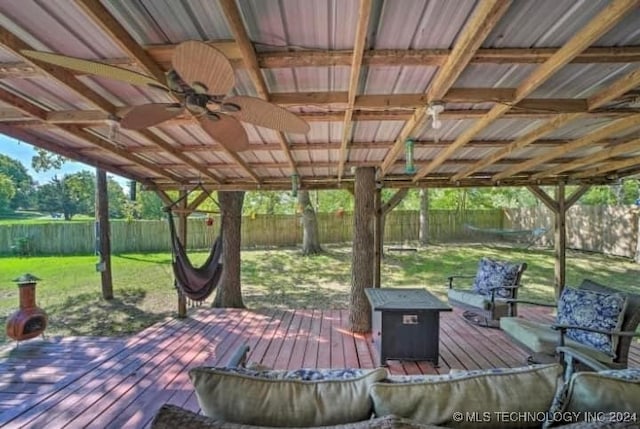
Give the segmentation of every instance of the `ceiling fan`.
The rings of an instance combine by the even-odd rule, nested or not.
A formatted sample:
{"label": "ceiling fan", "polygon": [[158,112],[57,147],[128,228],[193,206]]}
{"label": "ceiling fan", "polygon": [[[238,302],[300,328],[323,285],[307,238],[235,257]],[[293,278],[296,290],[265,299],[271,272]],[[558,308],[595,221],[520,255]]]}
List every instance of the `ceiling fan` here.
{"label": "ceiling fan", "polygon": [[240,121],[280,131],[292,133],[307,133],[310,127],[304,120],[283,108],[258,98],[247,96],[227,96],[235,83],[234,72],[229,60],[217,49],[205,43],[197,41],[188,41],[180,44],[174,50],[172,61],[172,69],[166,73],[166,83],[162,83],[152,77],[119,67],[94,61],[45,52],[26,50],[21,50],[22,54],[29,58],[91,75],[99,76],[117,80],[140,86],[148,86],[170,93],[178,99],[178,103],[152,103],[133,107],[123,116],[120,124],[123,128],[137,130],[157,125],[181,114],[185,109],[191,113],[210,136],[231,151],[240,151],[248,149],[249,144],[247,135]]}

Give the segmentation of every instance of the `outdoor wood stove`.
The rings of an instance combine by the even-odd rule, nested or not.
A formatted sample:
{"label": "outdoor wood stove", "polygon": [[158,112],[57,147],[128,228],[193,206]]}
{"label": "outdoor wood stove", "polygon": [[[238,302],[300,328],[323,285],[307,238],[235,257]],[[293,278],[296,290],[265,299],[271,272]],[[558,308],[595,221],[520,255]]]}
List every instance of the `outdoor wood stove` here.
{"label": "outdoor wood stove", "polygon": [[14,280],[18,284],[19,290],[19,299],[20,309],[12,314],[7,320],[6,331],[8,337],[18,341],[30,339],[42,334],[46,328],[48,319],[46,313],[35,304],[35,295],[36,281],[42,280],[28,273]]}

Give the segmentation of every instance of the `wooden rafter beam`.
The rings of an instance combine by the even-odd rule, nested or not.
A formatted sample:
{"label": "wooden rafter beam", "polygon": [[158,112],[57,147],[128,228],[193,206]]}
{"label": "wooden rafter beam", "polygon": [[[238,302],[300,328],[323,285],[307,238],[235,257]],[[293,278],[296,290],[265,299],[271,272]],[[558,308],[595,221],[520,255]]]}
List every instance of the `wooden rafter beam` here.
{"label": "wooden rafter beam", "polygon": [[[533,130],[506,147],[493,153],[470,168],[455,175],[453,180],[459,180],[468,176],[510,154],[515,151],[531,144],[541,137],[575,120],[586,117],[588,113],[583,113],[577,114],[559,114],[546,123]],[[599,108],[626,93],[640,84],[640,71],[634,71],[619,79],[609,86],[595,94],[587,100],[588,109],[592,111]],[[550,175],[555,173],[548,172]]]}
{"label": "wooden rafter beam", "polygon": [[31,64],[33,67],[44,75],[53,79],[74,92],[84,99],[104,110],[109,113],[115,113],[115,106],[103,97],[81,82],[71,73],[64,69],[44,63],[33,60],[29,60],[21,54],[21,50],[28,50],[32,48],[3,27],[0,27],[0,45],[4,46],[8,51]]}
{"label": "wooden rafter beam", "polygon": [[2,124],[0,124],[0,134],[5,135],[51,152],[59,154],[67,158],[98,168],[108,170],[113,173],[129,179],[135,180],[144,184],[151,183],[149,179],[134,175],[130,172],[113,165],[104,163],[95,158],[84,156],[81,151],[71,150],[38,136],[29,134],[26,130]]}
{"label": "wooden rafter beam", "polygon": [[622,144],[611,146],[596,153],[576,160],[569,163],[563,163],[553,168],[547,169],[543,172],[532,175],[531,178],[536,179],[548,176],[552,176],[566,171],[573,170],[589,165],[594,165],[598,163],[612,158],[618,156],[631,154],[640,151],[640,137],[629,142]]}
{"label": "wooden rafter beam", "polygon": [[358,13],[358,17],[350,75],[346,110],[344,115],[342,141],[339,155],[338,180],[341,180],[344,172],[345,163],[348,155],[348,147],[352,137],[352,118],[354,106],[359,86],[362,63],[371,12],[372,0],[360,0],[360,5]]}
{"label": "wooden rafter beam", "polygon": [[[499,21],[509,7],[511,1],[503,0],[484,0],[479,3],[458,37],[450,55],[439,69],[435,77],[426,92],[427,98],[427,104],[433,101],[441,100],[453,85],[460,74],[472,59],[484,40]],[[399,155],[406,141],[424,121],[427,108],[423,106],[416,109],[413,115],[400,132],[392,148],[387,154],[380,168],[378,176],[384,177]]]}
{"label": "wooden rafter beam", "polygon": [[498,181],[507,177],[515,174],[576,150],[600,141],[613,135],[623,132],[629,128],[636,127],[640,124],[640,115],[636,115],[616,120],[601,127],[586,136],[576,139],[571,142],[551,150],[545,151],[545,153],[535,158],[521,163],[493,176],[493,181]]}
{"label": "wooden rafter beam", "polygon": [[569,177],[572,179],[582,179],[602,175],[613,171],[625,169],[640,166],[640,156],[636,156],[623,160],[612,162],[608,162],[593,168],[574,174]]}
{"label": "wooden rafter beam", "polygon": [[[282,51],[275,51],[257,53],[258,65],[263,68],[316,67],[350,66],[354,51],[349,50],[327,51],[306,50]],[[364,53],[363,66],[441,66],[452,51],[443,49],[424,49],[408,50],[387,49],[383,50],[371,50]],[[491,48],[487,49],[479,49],[471,60],[470,64],[535,64],[544,62],[557,52],[557,48]],[[640,46],[626,46],[622,47],[598,47],[588,48],[573,59],[571,63],[629,63],[640,62]],[[42,74],[28,62],[0,62],[0,79],[38,76]],[[142,47],[148,56],[165,71],[171,67],[171,60],[176,44],[152,45]],[[236,68],[245,68],[239,48],[234,41],[211,41],[207,43],[222,51]],[[107,64],[129,68],[133,63],[130,58],[109,58],[101,60]]]}
{"label": "wooden rafter beam", "polygon": [[[219,4],[221,7],[236,41],[248,73],[260,98],[266,101],[272,101],[258,61],[255,49],[248,35],[241,15],[235,0],[220,0]],[[289,150],[287,140],[285,136],[282,132],[277,132],[280,145],[289,163],[293,174],[298,174],[293,156]],[[259,180],[255,174],[251,173],[255,180]],[[234,159],[239,159],[239,156],[234,156]],[[248,168],[245,162],[243,168]]]}
{"label": "wooden rafter beam", "polygon": [[[609,30],[627,14],[637,6],[637,0],[616,0],[605,8],[577,33],[562,47],[546,61],[536,68],[517,88],[514,103],[518,103],[523,100],[580,53]],[[450,147],[441,152],[432,164],[418,171],[414,179],[422,178],[434,170],[456,151],[470,141],[479,133],[512,108],[509,104],[497,104],[485,116],[460,135]]]}

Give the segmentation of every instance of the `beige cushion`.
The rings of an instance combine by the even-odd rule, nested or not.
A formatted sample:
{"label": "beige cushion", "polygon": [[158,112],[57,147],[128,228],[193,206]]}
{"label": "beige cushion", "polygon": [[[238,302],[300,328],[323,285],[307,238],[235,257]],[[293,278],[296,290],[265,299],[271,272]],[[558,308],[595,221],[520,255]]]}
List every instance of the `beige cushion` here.
{"label": "beige cushion", "polygon": [[372,413],[372,404],[368,394],[370,385],[385,378],[388,372],[382,368],[371,370],[360,370],[361,374],[350,379],[309,381],[281,379],[288,376],[288,371],[272,371],[262,377],[231,372],[227,370],[212,368],[195,368],[188,372],[195,388],[198,401],[204,414],[215,419],[244,424],[270,426],[294,426],[307,427],[348,423],[368,419]]}
{"label": "beige cushion", "polygon": [[[200,415],[173,405],[163,405],[156,415],[151,425],[151,429],[252,429],[267,428],[263,426],[253,426],[226,422],[212,419],[212,418]],[[426,425],[422,425],[394,416],[384,416],[386,417],[377,418],[354,423],[349,423],[341,425],[327,426],[320,427],[317,429],[437,429],[437,426]]]}
{"label": "beige cushion", "polygon": [[[431,379],[414,383],[375,383],[371,388],[375,414],[381,416],[392,414],[421,423],[463,428],[494,427],[499,423],[499,427],[540,427],[541,421],[524,421],[498,422],[495,413],[503,411],[516,412],[543,412],[549,409],[560,381],[562,366],[555,364],[509,369],[499,369],[444,376],[438,381]],[[479,418],[474,421],[466,416],[484,416],[489,412],[489,419]],[[463,419],[456,413],[462,413]]]}
{"label": "beige cushion", "polygon": [[[551,329],[550,325],[536,322],[518,317],[504,317],[500,319],[500,328],[511,337],[534,353],[551,355],[555,355],[559,343],[560,335],[559,331]],[[612,362],[613,357],[605,353],[579,343],[566,337],[565,344],[574,348],[601,362]]]}
{"label": "beige cushion", "polygon": [[636,412],[636,422],[640,424],[640,369],[634,369],[605,371],[600,373],[583,372],[575,373],[569,381],[564,402],[563,411],[602,412]]}

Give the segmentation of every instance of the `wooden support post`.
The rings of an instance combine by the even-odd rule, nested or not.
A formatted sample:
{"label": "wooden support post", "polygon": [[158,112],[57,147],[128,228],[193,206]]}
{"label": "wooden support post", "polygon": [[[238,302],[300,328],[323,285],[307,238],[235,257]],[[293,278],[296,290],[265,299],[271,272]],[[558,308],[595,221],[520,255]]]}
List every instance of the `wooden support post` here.
{"label": "wooden support post", "polygon": [[566,198],[565,193],[565,183],[560,183],[556,189],[556,196],[555,200],[549,196],[546,192],[536,185],[532,185],[527,188],[554,213],[554,244],[555,252],[554,285],[556,297],[558,299],[565,286],[566,276],[566,213],[568,209],[578,201],[580,197],[586,193],[590,187],[589,185],[581,185],[570,197]]}
{"label": "wooden support post", "polygon": [[[187,220],[188,214],[186,210],[187,206],[187,202],[186,191],[181,190],[179,194],[180,202],[178,206],[182,210],[178,214],[178,227],[177,229],[178,237],[186,250],[187,246]],[[187,318],[187,313],[186,298],[182,292],[178,289],[178,318]]]}
{"label": "wooden support post", "polygon": [[424,189],[420,189],[420,202],[419,225],[419,242],[421,246],[427,246],[429,242],[429,192],[427,188],[422,188]]}
{"label": "wooden support post", "polygon": [[556,297],[558,299],[565,286],[566,270],[566,216],[565,193],[565,185],[561,181],[556,188],[556,200],[558,209],[555,215],[554,232],[555,244],[554,246],[556,261],[554,269],[554,278]]}
{"label": "wooden support post", "polygon": [[376,187],[375,196],[375,218],[374,241],[374,264],[373,287],[377,288],[381,287],[381,262],[383,251],[384,240],[382,204],[382,200],[381,196],[382,192],[382,187]]}
{"label": "wooden support post", "polygon": [[99,248],[100,260],[98,264],[98,269],[101,274],[102,297],[107,300],[113,299],[113,290],[111,264],[110,229],[109,218],[109,209],[106,171],[101,169],[96,169],[96,218],[98,233]]}
{"label": "wooden support post", "polygon": [[354,332],[369,332],[371,328],[371,309],[364,290],[373,286],[374,235],[376,182],[375,181],[375,167],[357,167],[355,174],[354,232],[352,256],[352,279],[349,310],[349,327]]}

